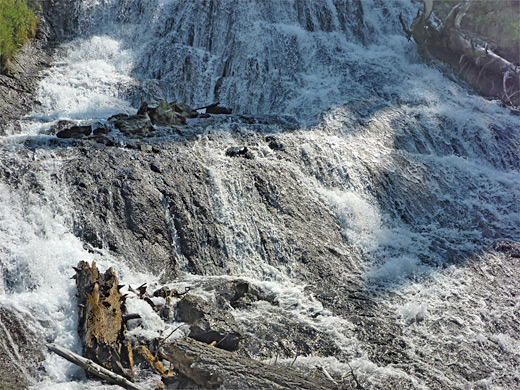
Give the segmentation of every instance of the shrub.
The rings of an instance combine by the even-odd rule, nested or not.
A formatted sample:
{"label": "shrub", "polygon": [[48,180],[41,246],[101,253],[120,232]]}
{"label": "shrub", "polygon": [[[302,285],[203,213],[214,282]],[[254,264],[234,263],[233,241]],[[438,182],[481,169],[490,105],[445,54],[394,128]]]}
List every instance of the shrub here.
{"label": "shrub", "polygon": [[37,26],[37,19],[33,11],[27,5],[26,0],[0,0],[0,71],[3,72],[7,70],[8,62],[27,40],[35,36]]}

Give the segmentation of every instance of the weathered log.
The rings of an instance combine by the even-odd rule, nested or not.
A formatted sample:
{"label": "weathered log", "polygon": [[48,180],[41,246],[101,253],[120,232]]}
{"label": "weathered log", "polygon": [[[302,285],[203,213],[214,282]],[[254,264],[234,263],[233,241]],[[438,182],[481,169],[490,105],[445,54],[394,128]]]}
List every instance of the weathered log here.
{"label": "weathered log", "polygon": [[[132,360],[130,355],[131,349],[126,345],[124,319],[122,307],[122,295],[119,289],[117,277],[112,268],[101,275],[94,261],[91,268],[87,262],[81,261],[76,268],[76,279],[79,313],[78,331],[83,345],[82,353],[84,357],[93,361],[109,370],[130,378],[133,371]],[[123,367],[124,363],[128,367],[129,373]]]}
{"label": "weathered log", "polygon": [[401,24],[408,38],[412,36],[422,52],[433,58],[440,60],[447,64],[459,74],[457,75],[482,94],[499,98],[508,105],[520,106],[520,68],[514,64],[494,53],[485,46],[483,47],[475,43],[463,33],[460,27],[461,20],[467,10],[468,3],[460,4],[453,8],[449,14],[439,26],[434,26],[429,20],[432,8],[432,0],[423,0],[425,5],[424,11],[417,16],[409,30],[400,16]]}
{"label": "weathered log", "polygon": [[83,368],[87,372],[108,382],[114,384],[121,386],[126,389],[133,390],[143,390],[142,388],[136,385],[125,378],[95,363],[91,360],[78,355],[67,349],[54,344],[48,344],[48,349],[69,361]]}
{"label": "weathered log", "polygon": [[199,110],[206,109],[218,106],[220,103],[221,102],[217,102],[215,103],[214,103],[204,106],[196,108],[195,109],[195,110]]}
{"label": "weathered log", "polygon": [[222,388],[243,389],[341,389],[341,387],[324,378],[323,379],[306,377],[301,373],[287,367],[264,364],[258,361],[242,357],[234,353],[211,346],[192,339],[177,339],[163,347],[162,355],[169,360],[176,369],[204,389]]}

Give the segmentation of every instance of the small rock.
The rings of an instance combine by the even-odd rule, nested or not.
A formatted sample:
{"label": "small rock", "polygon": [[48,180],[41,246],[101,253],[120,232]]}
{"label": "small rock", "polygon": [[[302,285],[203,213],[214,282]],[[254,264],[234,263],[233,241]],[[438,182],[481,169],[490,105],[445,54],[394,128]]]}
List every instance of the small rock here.
{"label": "small rock", "polygon": [[150,165],[150,169],[154,172],[158,173],[162,173],[162,171],[161,167],[154,162],[153,161]]}
{"label": "small rock", "polygon": [[92,131],[91,126],[89,125],[87,126],[74,126],[60,131],[55,135],[59,138],[72,138],[77,139],[85,137],[89,135]]}
{"label": "small rock", "polygon": [[244,147],[231,147],[226,150],[226,156],[231,157],[243,157],[248,159],[252,159],[255,157],[252,153],[247,147],[243,146]]}
{"label": "small rock", "polygon": [[139,146],[139,150],[143,152],[149,153],[152,152],[152,146],[146,143],[141,143]]}
{"label": "small rock", "polygon": [[128,149],[135,150],[139,149],[139,143],[131,141],[127,141],[125,145],[126,148]]}
{"label": "small rock", "polygon": [[284,146],[282,142],[277,139],[276,137],[272,136],[267,136],[265,139],[268,144],[269,148],[270,148],[273,150],[284,150]]}
{"label": "small rock", "polygon": [[501,242],[497,242],[493,245],[493,249],[497,251],[502,252],[507,254],[513,258],[520,258],[520,244],[516,242],[510,241],[499,241]]}
{"label": "small rock", "polygon": [[231,351],[238,349],[240,340],[243,338],[242,334],[232,315],[206,302],[200,298],[189,295],[187,295],[177,303],[176,312],[175,316],[177,321],[182,321],[190,324],[190,332],[189,337],[208,344],[214,341],[218,342],[217,347]]}

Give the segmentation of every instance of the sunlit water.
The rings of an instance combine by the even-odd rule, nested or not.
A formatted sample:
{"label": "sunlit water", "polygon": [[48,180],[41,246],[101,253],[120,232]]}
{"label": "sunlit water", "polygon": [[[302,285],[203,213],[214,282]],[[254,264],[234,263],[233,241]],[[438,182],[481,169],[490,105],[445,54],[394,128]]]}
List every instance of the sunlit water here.
{"label": "sunlit water", "polygon": [[[382,305],[399,318],[412,358],[437,375],[442,385],[458,388],[505,388],[520,377],[515,361],[520,351],[519,335],[507,328],[490,327],[488,322],[518,313],[518,298],[503,298],[515,285],[515,267],[496,254],[478,256],[479,267],[462,261],[481,252],[500,240],[517,240],[520,235],[520,119],[496,102],[483,99],[420,60],[413,44],[402,35],[397,17],[400,11],[411,20],[417,10],[407,1],[277,1],[261,2],[220,0],[203,7],[202,1],[82,1],[79,7],[81,37],[61,47],[55,63],[46,73],[38,93],[39,107],[23,122],[25,134],[1,140],[3,156],[38,161],[39,170],[34,173],[42,187],[38,195],[4,184],[0,184],[0,252],[3,261],[0,302],[30,315],[35,330],[53,342],[79,352],[72,268],[79,260],[96,261],[102,270],[113,266],[124,284],[158,283],[156,277],[137,273],[109,254],[90,254],[72,233],[72,211],[59,177],[61,154],[45,147],[25,153],[23,143],[27,136],[45,143],[43,132],[60,119],[102,121],[116,112],[134,113],[140,102],[151,97],[184,101],[195,106],[219,100],[237,112],[292,114],[301,124],[301,130],[280,135],[306,152],[306,164],[273,161],[272,169],[284,168],[301,179],[302,189],[316,194],[331,210],[343,230],[345,241],[359,249],[365,261],[357,265],[364,282],[376,292]],[[325,310],[317,299],[302,291],[304,287],[290,277],[289,269],[265,264],[254,250],[255,231],[241,215],[240,179],[218,150],[234,141],[224,130],[217,142],[199,142],[192,149],[213,164],[211,170],[220,222],[231,227],[226,238],[234,274],[275,293],[281,303],[280,315],[289,315],[333,337],[362,381],[377,388],[391,378],[413,388],[430,388],[424,377],[398,365],[378,366],[370,359],[348,321]],[[45,381],[34,388],[101,388],[97,383],[86,384],[79,370],[51,354],[45,362]],[[155,337],[178,325],[164,324],[147,304],[130,299],[130,307],[145,316],[144,327],[129,332]],[[339,377],[351,368],[334,358],[300,357],[296,365],[311,368],[320,364]],[[453,368],[485,354],[480,363],[486,367],[481,378],[466,378]],[[252,311],[236,310],[233,315],[245,326],[273,310],[259,303]],[[209,294],[195,287],[205,278],[185,274],[174,287],[194,286],[194,294]],[[506,268],[505,276],[491,281],[486,269]],[[451,360],[438,372],[440,364],[428,362],[429,357]],[[349,22],[359,9],[362,4],[363,18]],[[318,169],[324,161],[330,168],[325,174]],[[450,355],[451,344],[465,344]]]}

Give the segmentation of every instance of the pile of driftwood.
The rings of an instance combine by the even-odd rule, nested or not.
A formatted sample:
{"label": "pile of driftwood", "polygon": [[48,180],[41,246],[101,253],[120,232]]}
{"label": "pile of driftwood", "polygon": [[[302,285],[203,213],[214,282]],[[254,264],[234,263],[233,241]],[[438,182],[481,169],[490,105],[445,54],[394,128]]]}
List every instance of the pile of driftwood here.
{"label": "pile of driftwood", "polygon": [[424,8],[416,17],[409,28],[400,14],[400,22],[409,40],[413,37],[422,52],[433,58],[440,60],[449,65],[463,79],[481,94],[500,98],[505,104],[516,107],[520,107],[520,67],[494,53],[485,45],[480,44],[465,33],[461,28],[461,20],[465,15],[471,2],[463,1],[456,5],[441,23],[434,25],[431,20],[434,2],[433,0],[423,0]]}
{"label": "pile of driftwood", "polygon": [[[100,273],[95,263],[80,262],[75,269],[79,312],[78,331],[80,335],[83,347],[81,356],[55,344],[48,345],[49,350],[85,369],[87,375],[97,377],[109,383],[135,390],[145,390],[137,384],[141,378],[136,378],[134,367],[134,360],[144,364],[162,377],[162,389],[170,385],[174,388],[182,387],[211,389],[224,388],[256,389],[261,388],[292,389],[337,389],[341,388],[323,368],[322,378],[308,377],[299,372],[287,367],[267,365],[255,360],[244,357],[232,351],[236,348],[235,344],[225,343],[224,339],[231,340],[230,330],[223,336],[216,331],[204,333],[204,325],[191,326],[190,338],[176,339],[167,343],[164,338],[152,348],[153,342],[146,345],[134,345],[125,335],[127,321],[141,317],[137,314],[126,313],[125,303],[127,296],[122,294],[115,271],[111,268],[104,273]],[[163,295],[179,298],[187,293],[178,294],[175,290],[164,288],[157,291],[155,295]],[[128,288],[143,299],[148,299],[150,304],[155,305],[145,294],[146,288],[143,284],[136,290]],[[181,301],[196,303],[196,299],[187,295]],[[213,334],[220,340],[207,339]],[[170,362],[167,369],[162,362]],[[191,335],[206,342],[194,340]],[[199,323],[205,320],[199,318]]]}

